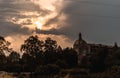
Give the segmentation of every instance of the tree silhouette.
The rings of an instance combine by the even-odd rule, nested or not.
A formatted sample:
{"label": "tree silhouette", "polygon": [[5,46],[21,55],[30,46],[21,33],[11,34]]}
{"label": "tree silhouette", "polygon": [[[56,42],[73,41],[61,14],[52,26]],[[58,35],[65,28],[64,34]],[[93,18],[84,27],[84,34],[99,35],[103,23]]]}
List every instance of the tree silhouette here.
{"label": "tree silhouette", "polygon": [[44,46],[45,47],[44,50],[45,51],[51,52],[56,51],[58,46],[56,41],[51,39],[51,38],[48,37],[45,41]]}
{"label": "tree silhouette", "polygon": [[41,64],[41,62],[42,58],[39,56],[43,56],[41,55],[43,52],[43,41],[40,41],[37,35],[35,36],[31,36],[27,39],[25,40],[23,45],[21,47],[21,51],[23,52],[22,61],[23,66],[24,64],[24,69],[26,69],[28,71],[33,71],[36,69],[32,67],[35,67],[40,64]]}
{"label": "tree silhouette", "polygon": [[109,52],[108,48],[106,47],[102,48],[99,48],[97,52],[96,50],[96,54],[92,55],[91,58],[92,67],[93,71],[101,71],[105,70],[106,66],[105,68],[105,59],[106,59]]}
{"label": "tree silhouette", "polygon": [[57,53],[60,49],[60,45],[59,48],[56,41],[51,39],[51,38],[48,37],[45,41],[44,44],[44,59],[46,64],[48,64],[55,63],[57,60]]}
{"label": "tree silhouette", "polygon": [[78,59],[77,52],[71,48],[65,48],[62,53],[63,60],[68,64],[68,67],[75,67],[77,65]]}
{"label": "tree silhouette", "polygon": [[26,53],[30,55],[31,56],[36,57],[37,53],[44,51],[42,50],[43,46],[43,42],[38,39],[38,36],[31,36],[27,39],[26,39],[24,43],[21,47],[21,51]]}
{"label": "tree silhouette", "polygon": [[4,39],[5,38],[0,36],[0,54],[5,54],[3,53],[11,52],[11,49],[9,48],[10,44],[11,43],[7,41]]}
{"label": "tree silhouette", "polygon": [[0,36],[0,64],[3,64],[7,62],[7,60],[5,54],[6,53],[8,53],[12,51],[12,50],[13,49],[9,48],[10,42],[7,41],[3,38],[5,37]]}
{"label": "tree silhouette", "polygon": [[14,51],[11,53],[10,54],[8,57],[9,62],[14,63],[18,63],[20,60],[20,54]]}

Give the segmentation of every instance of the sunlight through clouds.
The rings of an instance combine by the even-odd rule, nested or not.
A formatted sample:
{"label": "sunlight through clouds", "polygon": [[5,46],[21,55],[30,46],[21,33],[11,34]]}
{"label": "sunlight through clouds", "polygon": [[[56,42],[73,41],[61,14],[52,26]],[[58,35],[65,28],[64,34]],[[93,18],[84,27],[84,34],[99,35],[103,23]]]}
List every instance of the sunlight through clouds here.
{"label": "sunlight through clouds", "polygon": [[[39,21],[40,21],[43,26],[42,29],[44,30],[48,30],[54,28],[54,29],[58,29],[62,27],[62,24],[61,26],[59,25],[60,23],[65,24],[65,22],[66,18],[67,18],[65,14],[61,12],[64,7],[62,6],[64,5],[63,0],[48,0],[50,1],[44,0],[33,0],[29,1],[30,0],[26,1],[30,3],[30,2],[34,4],[32,5],[35,5],[40,6],[38,7],[40,8],[35,11],[21,11],[20,9],[19,14],[20,15],[23,17],[12,17],[12,20],[11,17],[6,20],[9,22],[11,22],[15,24],[19,24],[19,25],[27,27],[31,29],[31,28],[34,29],[35,25],[36,22]],[[18,4],[20,1],[18,0]],[[25,0],[24,2],[26,2]]]}
{"label": "sunlight through clouds", "polygon": [[[5,19],[3,20],[6,22],[11,23],[11,26],[15,28],[16,28],[17,26],[18,30],[14,30],[14,34],[9,35],[5,36],[6,39],[12,43],[11,47],[18,51],[20,47],[20,46],[27,37],[33,34],[35,31],[37,35],[40,35],[40,39],[45,39],[45,38],[50,36],[52,38],[56,40],[58,39],[58,43],[61,45],[66,42],[66,45],[62,46],[64,47],[68,45],[70,46],[71,43],[68,43],[67,38],[68,40],[67,36],[64,36],[64,34],[56,35],[57,32],[60,32],[58,31],[52,31],[52,33],[51,34],[51,30],[57,30],[65,26],[65,22],[67,18],[64,12],[62,12],[62,8],[63,10],[66,4],[63,2],[64,0],[32,0],[15,0],[17,1],[10,0],[9,4],[7,1],[9,0],[6,0],[5,1],[1,0],[3,1],[5,8],[4,6],[4,11],[6,11],[6,12],[3,13]],[[21,30],[26,30],[27,34],[23,34],[15,33]],[[50,31],[50,33],[36,32],[36,28],[41,31],[47,32]],[[10,5],[6,5],[7,4],[8,4]],[[12,30],[11,28],[11,30],[10,33]],[[1,7],[0,9],[1,11]],[[20,33],[22,33],[21,31]],[[9,7],[10,6],[10,9]],[[6,10],[7,8],[7,11]]]}

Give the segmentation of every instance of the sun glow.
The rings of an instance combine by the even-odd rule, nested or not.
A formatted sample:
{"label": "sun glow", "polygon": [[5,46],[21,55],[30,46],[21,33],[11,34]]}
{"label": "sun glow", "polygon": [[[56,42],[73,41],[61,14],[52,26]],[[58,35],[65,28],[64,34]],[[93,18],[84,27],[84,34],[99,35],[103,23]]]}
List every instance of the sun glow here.
{"label": "sun glow", "polygon": [[36,25],[38,29],[42,29],[42,23],[40,21],[36,21],[38,22],[35,22],[35,26]]}

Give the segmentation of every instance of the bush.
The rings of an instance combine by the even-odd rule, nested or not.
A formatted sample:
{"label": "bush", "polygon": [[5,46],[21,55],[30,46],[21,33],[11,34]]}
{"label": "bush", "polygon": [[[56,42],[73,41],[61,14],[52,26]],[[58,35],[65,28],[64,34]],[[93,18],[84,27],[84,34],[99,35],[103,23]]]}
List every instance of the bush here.
{"label": "bush", "polygon": [[46,75],[48,75],[59,74],[60,70],[59,66],[58,66],[54,64],[47,64],[49,65],[42,66],[38,66],[35,71],[35,74]]}
{"label": "bush", "polygon": [[57,60],[55,64],[59,66],[61,68],[67,68],[68,66],[68,65],[65,61],[61,60]]}
{"label": "bush", "polygon": [[22,69],[21,65],[15,64],[17,65],[9,65],[6,67],[6,71],[9,72],[15,72],[16,73],[17,72],[18,73],[22,71]]}

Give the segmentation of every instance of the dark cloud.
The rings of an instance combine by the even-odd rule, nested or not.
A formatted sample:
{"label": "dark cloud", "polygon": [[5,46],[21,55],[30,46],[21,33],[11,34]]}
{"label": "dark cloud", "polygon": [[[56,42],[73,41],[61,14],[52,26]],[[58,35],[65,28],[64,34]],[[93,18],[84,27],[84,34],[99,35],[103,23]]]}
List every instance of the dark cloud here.
{"label": "dark cloud", "polygon": [[50,35],[48,34],[57,35],[65,35],[65,33],[60,31],[59,29],[54,29],[46,30],[42,30],[36,29],[36,33],[40,34],[44,34],[48,35],[46,34]]}
{"label": "dark cloud", "polygon": [[[38,12],[36,13],[43,15],[41,16],[45,16],[45,15],[50,13],[50,11],[41,9],[38,5],[34,5],[32,2],[24,0],[15,0],[17,1],[13,0],[0,0],[0,35],[2,35],[6,37],[7,36],[19,34],[23,34],[23,35],[27,34],[31,34],[31,32],[28,28],[24,27],[24,29],[21,25],[24,25],[28,25],[32,24],[30,18],[39,17],[35,15],[28,15],[28,16],[23,14],[22,16],[21,13],[22,12]],[[10,21],[16,22],[20,19],[27,19],[21,23],[22,24],[20,25],[16,24],[15,24]],[[12,19],[13,18],[15,19]]]}
{"label": "dark cloud", "polygon": [[[83,32],[81,33],[83,34],[85,39],[90,42],[100,43],[107,44],[114,44],[112,43],[116,42],[120,43],[120,35],[119,37],[120,30],[119,32],[120,26],[120,9],[119,11],[120,5],[120,1],[116,0],[102,0],[98,1],[94,0],[83,0],[85,1],[79,0],[67,0],[65,1],[71,3],[67,5],[67,6],[62,9],[60,14],[54,18],[49,20],[49,21],[45,24],[49,26],[49,25],[54,23],[58,23],[58,26],[61,26],[62,28],[58,30],[54,29],[52,29],[48,31],[40,32],[43,33],[47,32],[45,33],[47,34],[51,33],[54,34],[61,34],[65,35],[71,39],[74,40],[76,39],[79,32]],[[68,24],[62,26],[62,22],[57,22],[60,20],[58,19],[61,15],[61,13],[65,13],[67,17],[67,20],[65,22]]]}
{"label": "dark cloud", "polygon": [[29,29],[25,27],[21,28],[21,26],[16,24],[14,24],[10,22],[0,22],[1,23],[0,28],[0,35],[5,36],[5,37],[8,36],[20,34],[18,35],[22,34],[20,35],[26,35],[31,34],[31,30],[30,32]]}
{"label": "dark cloud", "polygon": [[66,0],[71,2],[70,3],[65,9],[64,7],[64,13],[67,14],[68,20],[67,18],[67,22],[66,20],[68,26],[64,26],[66,27],[60,30],[64,31],[70,38],[74,39],[73,40],[77,38],[77,34],[80,32],[82,32],[85,38],[86,39],[91,42],[102,43],[113,44],[115,41],[120,42],[119,30],[120,28],[120,10],[119,11],[120,5],[120,1],[116,0],[102,0],[98,1],[94,0],[83,0],[85,1],[79,0]]}
{"label": "dark cloud", "polygon": [[26,18],[37,17],[39,16],[33,15],[27,15],[29,16],[25,15],[21,15],[20,13],[21,11],[21,13],[25,11],[26,12],[37,12],[37,13],[42,15],[40,16],[44,16],[52,12],[48,11],[50,10],[46,10],[39,7],[41,6],[37,5],[36,5],[29,1],[23,0],[15,0],[17,1],[13,0],[2,0],[0,3],[0,14],[3,16],[0,16],[0,18],[3,17],[11,17],[22,18]]}
{"label": "dark cloud", "polygon": [[[91,42],[102,43],[112,44],[114,42],[119,42],[120,44],[120,35],[119,37],[120,30],[119,32],[120,26],[120,8],[120,1],[118,0],[98,0],[100,1],[92,0],[64,0],[64,3],[70,3],[66,5],[63,4],[64,8],[62,8],[58,15],[54,18],[50,19],[49,20],[45,25],[48,26],[52,24],[56,24],[57,22],[58,27],[63,27],[59,29],[58,29],[42,30],[37,30],[37,33],[47,34],[64,35],[68,37],[73,40],[77,39],[77,35],[80,31],[83,34],[85,39]],[[0,0],[0,31],[1,29],[0,34],[6,36],[16,34],[30,34],[30,31],[26,28],[21,28],[21,26],[16,24],[10,23],[12,22],[7,22],[6,19],[11,19],[12,17],[16,17],[15,21],[23,18],[27,18],[28,20],[22,23],[22,25],[27,25],[31,24],[31,21],[28,19],[32,17],[38,17],[35,15],[28,15],[30,16],[24,15],[20,15],[20,11],[35,12],[42,15],[42,16],[46,16],[46,15],[51,13],[51,11],[42,9],[37,5],[35,5],[28,0]],[[63,15],[61,14],[65,14],[67,18],[67,20],[63,21],[60,22],[59,16],[60,17]],[[63,24],[63,22],[66,22],[66,24]],[[45,6],[47,6],[46,4]],[[59,9],[58,7],[57,9]]]}

